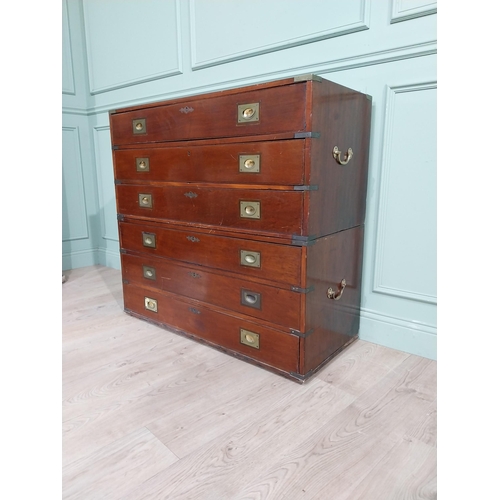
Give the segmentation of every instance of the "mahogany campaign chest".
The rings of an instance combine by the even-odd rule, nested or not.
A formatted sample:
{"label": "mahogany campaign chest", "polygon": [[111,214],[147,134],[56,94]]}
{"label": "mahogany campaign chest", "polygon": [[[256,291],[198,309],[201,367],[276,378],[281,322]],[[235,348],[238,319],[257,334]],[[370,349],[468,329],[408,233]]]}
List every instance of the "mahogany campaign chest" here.
{"label": "mahogany campaign chest", "polygon": [[133,316],[153,322],[298,381],[304,381],[356,338],[359,326],[360,293],[371,111],[371,97],[310,74],[293,78],[111,111],[110,116],[125,311]]}

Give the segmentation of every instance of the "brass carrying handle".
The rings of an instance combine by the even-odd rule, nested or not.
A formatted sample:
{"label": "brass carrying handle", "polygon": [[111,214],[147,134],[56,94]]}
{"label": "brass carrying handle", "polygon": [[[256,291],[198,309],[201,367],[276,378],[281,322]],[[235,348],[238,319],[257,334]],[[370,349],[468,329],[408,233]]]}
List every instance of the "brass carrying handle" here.
{"label": "brass carrying handle", "polygon": [[333,149],[332,153],[334,158],[338,163],[342,165],[346,165],[349,162],[353,155],[353,150],[349,147],[343,161],[341,158],[342,153],[336,145]]}
{"label": "brass carrying handle", "polygon": [[328,288],[327,292],[327,296],[329,299],[338,300],[342,297],[344,290],[346,286],[346,280],[342,279],[338,287],[337,291],[336,291],[331,287]]}

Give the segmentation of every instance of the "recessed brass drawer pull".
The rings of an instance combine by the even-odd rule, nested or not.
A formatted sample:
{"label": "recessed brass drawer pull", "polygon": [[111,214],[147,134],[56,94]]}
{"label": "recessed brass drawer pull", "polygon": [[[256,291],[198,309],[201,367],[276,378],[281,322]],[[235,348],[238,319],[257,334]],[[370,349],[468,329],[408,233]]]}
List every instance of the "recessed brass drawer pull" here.
{"label": "recessed brass drawer pull", "polygon": [[145,194],[143,193],[138,195],[139,199],[139,206],[145,208],[152,208],[153,203],[153,199],[151,194]]}
{"label": "recessed brass drawer pull", "polygon": [[147,279],[154,280],[156,280],[156,273],[155,268],[148,266],[143,265],[143,277]]}
{"label": "recessed brass drawer pull", "polygon": [[144,232],[142,234],[143,241],[143,245],[147,247],[156,248],[156,235],[152,233],[148,233]]}
{"label": "recessed brass drawer pull", "polygon": [[157,301],[156,299],[148,298],[150,297],[145,297],[145,308],[153,312],[158,312],[158,308]]}
{"label": "recessed brass drawer pull", "polygon": [[336,145],[333,149],[332,154],[334,158],[338,163],[342,165],[346,165],[349,162],[353,155],[353,150],[349,147],[343,161],[341,158],[342,153],[341,152],[337,146]]}
{"label": "recessed brass drawer pull", "polygon": [[250,103],[238,105],[238,123],[258,122],[260,119],[260,103]]}
{"label": "recessed brass drawer pull", "polygon": [[142,118],[144,119],[136,119],[132,120],[132,122],[133,134],[137,135],[138,134],[144,134],[147,132],[146,123],[146,119]]}
{"label": "recessed brass drawer pull", "polygon": [[241,289],[241,304],[245,306],[251,307],[257,309],[261,309],[261,294],[257,292],[249,291],[251,290]]}
{"label": "recessed brass drawer pull", "polygon": [[255,267],[260,268],[261,266],[261,256],[260,252],[255,252],[251,251],[241,250],[240,253],[240,265],[251,267]]}
{"label": "recessed brass drawer pull", "polygon": [[240,201],[240,217],[244,218],[261,219],[261,211],[260,202],[256,201]]}
{"label": "recessed brass drawer pull", "polygon": [[260,349],[260,335],[257,333],[249,331],[244,329],[240,329],[240,342],[243,344],[256,349]]}
{"label": "recessed brass drawer pull", "polygon": [[327,296],[329,299],[338,300],[342,297],[344,290],[346,286],[346,280],[342,279],[336,291],[331,287],[328,288],[327,292]]}
{"label": "recessed brass drawer pull", "polygon": [[246,173],[260,173],[260,154],[251,155],[247,155],[241,154],[239,156],[239,172]]}
{"label": "recessed brass drawer pull", "polygon": [[136,158],[136,169],[138,172],[142,172],[149,171],[149,158]]}

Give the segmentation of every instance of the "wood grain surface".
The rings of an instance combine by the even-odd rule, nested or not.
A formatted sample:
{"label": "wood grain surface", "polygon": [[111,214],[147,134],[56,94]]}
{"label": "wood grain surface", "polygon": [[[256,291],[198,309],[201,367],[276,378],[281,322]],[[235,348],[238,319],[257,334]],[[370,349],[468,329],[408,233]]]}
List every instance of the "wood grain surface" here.
{"label": "wood grain surface", "polygon": [[381,500],[436,499],[436,362],[358,340],[303,386],[124,313],[120,271],[98,266],[67,271],[67,282],[62,285],[63,345],[62,415],[63,433],[63,499],[164,499],[237,500],[250,499]]}

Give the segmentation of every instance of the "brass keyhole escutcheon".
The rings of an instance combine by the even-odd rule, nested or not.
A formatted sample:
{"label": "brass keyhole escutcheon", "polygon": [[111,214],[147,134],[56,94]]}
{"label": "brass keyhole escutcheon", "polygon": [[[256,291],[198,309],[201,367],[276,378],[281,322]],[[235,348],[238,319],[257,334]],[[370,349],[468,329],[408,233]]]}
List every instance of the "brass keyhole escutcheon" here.
{"label": "brass keyhole escutcheon", "polygon": [[244,162],[244,164],[245,168],[250,169],[252,169],[255,165],[255,161],[251,159],[249,159]]}

